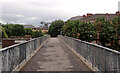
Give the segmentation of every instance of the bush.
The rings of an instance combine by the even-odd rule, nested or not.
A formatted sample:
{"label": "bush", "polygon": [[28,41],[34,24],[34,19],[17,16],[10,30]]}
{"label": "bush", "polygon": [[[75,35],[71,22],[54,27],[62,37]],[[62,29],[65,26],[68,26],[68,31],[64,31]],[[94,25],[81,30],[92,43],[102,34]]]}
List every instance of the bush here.
{"label": "bush", "polygon": [[61,29],[63,27],[64,23],[62,20],[57,20],[52,22],[48,32],[51,36],[52,37],[57,37],[57,35],[60,35]]}
{"label": "bush", "polygon": [[42,34],[41,30],[38,31],[33,31],[32,36],[34,38],[40,37],[44,35]]}

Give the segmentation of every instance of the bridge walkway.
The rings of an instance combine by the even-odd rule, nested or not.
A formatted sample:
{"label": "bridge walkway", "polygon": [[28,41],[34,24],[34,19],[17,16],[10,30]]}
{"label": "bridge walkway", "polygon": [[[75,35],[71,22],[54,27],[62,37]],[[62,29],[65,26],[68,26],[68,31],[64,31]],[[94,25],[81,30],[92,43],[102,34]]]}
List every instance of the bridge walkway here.
{"label": "bridge walkway", "polygon": [[27,62],[27,64],[20,70],[23,71],[89,71],[89,73],[91,72],[92,73],[90,69],[74,54],[70,49],[57,38],[50,38],[50,39],[37,53],[33,56],[31,60]]}

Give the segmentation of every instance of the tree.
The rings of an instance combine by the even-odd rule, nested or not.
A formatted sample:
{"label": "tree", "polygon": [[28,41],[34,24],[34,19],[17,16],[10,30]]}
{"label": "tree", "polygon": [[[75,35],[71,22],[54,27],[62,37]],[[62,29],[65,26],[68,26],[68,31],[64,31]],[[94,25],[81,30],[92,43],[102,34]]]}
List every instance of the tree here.
{"label": "tree", "polygon": [[8,35],[7,35],[5,30],[2,26],[0,29],[2,29],[2,38],[8,38]]}
{"label": "tree", "polygon": [[79,24],[79,32],[80,34],[79,39],[83,40],[84,41],[90,42],[94,40],[96,38],[97,34],[95,29],[94,24],[82,22],[80,23]]}
{"label": "tree", "polygon": [[115,30],[112,23],[109,23],[111,22],[107,20],[103,20],[102,22],[101,20],[101,26],[100,24],[101,31],[99,33],[99,39],[102,45],[105,46],[106,46],[107,43],[112,42],[113,42],[113,41],[116,37],[116,28]]}
{"label": "tree", "polygon": [[60,35],[61,29],[63,27],[64,23],[62,20],[57,20],[52,22],[48,32],[51,36],[52,37],[57,37],[57,35]]}
{"label": "tree", "polygon": [[24,36],[25,33],[23,25],[15,24],[12,28],[12,36]]}
{"label": "tree", "polygon": [[120,31],[120,16],[116,16],[112,21],[112,22],[114,25],[114,29],[116,29],[116,36],[114,48],[117,48],[115,49],[120,50],[120,48],[118,47],[120,47],[119,43]]}
{"label": "tree", "polygon": [[120,16],[116,16],[112,21],[112,22],[114,25],[114,27],[117,31],[117,36],[119,36],[120,34]]}
{"label": "tree", "polygon": [[42,33],[41,30],[37,31],[39,30],[35,31],[33,31],[32,36],[34,38],[40,37],[44,35]]}
{"label": "tree", "polygon": [[63,26],[63,33],[68,36],[71,37],[78,38],[82,40],[90,42],[91,40],[92,42],[94,38],[95,40],[96,34],[97,36],[96,31],[94,27],[94,24],[88,23],[83,22],[79,20],[68,20],[66,24],[66,25]]}
{"label": "tree", "polygon": [[3,27],[5,31],[8,36],[8,37],[12,36],[12,29],[14,25],[12,24],[5,24],[7,25],[2,25],[2,27]]}
{"label": "tree", "polygon": [[79,35],[78,30],[79,32],[79,22],[81,21],[77,20],[69,20],[65,23],[67,24],[63,26],[62,31],[63,29],[63,34],[64,34],[70,37],[78,38],[79,37],[78,33]]}
{"label": "tree", "polygon": [[25,31],[25,35],[32,35],[33,32],[31,28],[25,28],[24,31]]}
{"label": "tree", "polygon": [[8,38],[8,35],[7,35],[5,30],[4,27],[0,26],[0,30],[1,30],[2,30],[2,34],[1,31],[0,31],[0,35],[3,35],[1,36],[0,37],[4,38]]}
{"label": "tree", "polygon": [[94,22],[96,30],[99,36],[99,31],[100,33],[102,29],[101,28],[101,24],[104,20],[105,22],[105,17],[100,17],[102,18],[96,18],[96,22]]}
{"label": "tree", "polygon": [[2,28],[3,26],[5,30],[8,36],[8,37],[13,36],[24,36],[25,33],[23,25],[15,24],[5,24],[7,25],[2,25]]}

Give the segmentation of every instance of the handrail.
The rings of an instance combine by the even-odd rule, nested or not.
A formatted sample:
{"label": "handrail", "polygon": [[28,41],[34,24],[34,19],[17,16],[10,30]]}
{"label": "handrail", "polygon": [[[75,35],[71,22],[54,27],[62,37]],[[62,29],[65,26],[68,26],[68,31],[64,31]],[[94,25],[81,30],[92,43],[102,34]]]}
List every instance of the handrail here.
{"label": "handrail", "polygon": [[98,70],[99,70],[104,73],[106,73],[106,71],[109,71],[109,73],[114,73],[112,72],[117,73],[119,73],[120,71],[120,52],[115,50],[113,50],[109,48],[108,48],[95,44],[83,41],[70,37],[60,35],[57,37],[63,41],[78,54],[81,56],[91,64],[93,65],[91,66],[98,68]]}
{"label": "handrail", "polygon": [[34,51],[38,49],[39,47],[40,49],[40,47],[46,40],[50,38],[49,34],[48,36],[38,37],[40,38],[35,38],[31,40],[21,43],[17,44],[4,48],[0,50],[0,72],[4,71],[8,71],[11,72],[18,66],[26,59],[32,54],[34,53]]}

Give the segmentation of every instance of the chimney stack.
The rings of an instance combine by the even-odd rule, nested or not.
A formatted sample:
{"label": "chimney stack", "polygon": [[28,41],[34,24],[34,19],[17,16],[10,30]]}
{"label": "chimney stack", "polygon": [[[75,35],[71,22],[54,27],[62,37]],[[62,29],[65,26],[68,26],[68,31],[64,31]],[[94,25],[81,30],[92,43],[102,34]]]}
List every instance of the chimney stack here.
{"label": "chimney stack", "polygon": [[106,17],[107,16],[110,14],[106,13]]}
{"label": "chimney stack", "polygon": [[82,18],[83,16],[83,18],[87,16],[83,15]]}
{"label": "chimney stack", "polygon": [[87,17],[91,16],[92,15],[94,14],[88,13],[87,12]]}
{"label": "chimney stack", "polygon": [[116,13],[118,16],[120,14],[118,10]]}

